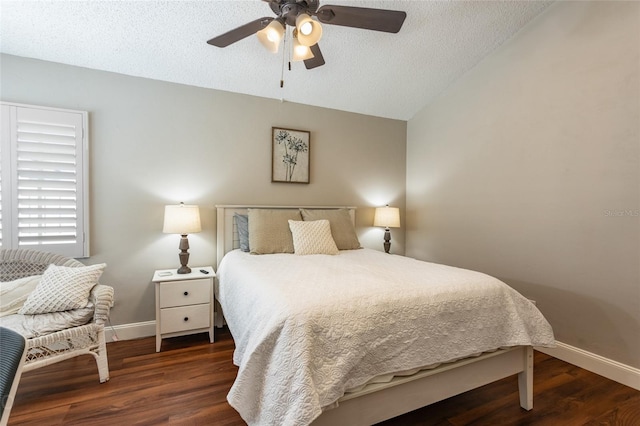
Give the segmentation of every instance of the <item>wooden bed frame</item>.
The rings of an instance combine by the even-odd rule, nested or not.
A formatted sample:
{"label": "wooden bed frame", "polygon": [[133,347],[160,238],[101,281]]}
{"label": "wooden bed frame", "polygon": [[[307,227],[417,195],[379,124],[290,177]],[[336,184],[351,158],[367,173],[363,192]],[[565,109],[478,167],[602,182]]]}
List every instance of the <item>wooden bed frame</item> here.
{"label": "wooden bed frame", "polygon": [[[367,385],[360,391],[346,394],[338,400],[337,407],[325,411],[312,423],[314,426],[325,425],[347,424],[351,426],[374,424],[513,375],[517,374],[521,408],[528,410],[533,409],[533,348],[529,346],[518,346],[444,364],[434,369],[423,370],[411,376],[398,376],[387,383],[376,383]],[[217,266],[227,252],[239,247],[237,232],[233,218],[235,213],[246,214],[248,208],[291,209],[303,208],[310,209],[331,209],[348,208],[355,225],[355,208],[334,206],[261,206],[239,205],[218,205],[217,210]],[[216,326],[222,326],[223,320],[219,304],[216,302]]]}

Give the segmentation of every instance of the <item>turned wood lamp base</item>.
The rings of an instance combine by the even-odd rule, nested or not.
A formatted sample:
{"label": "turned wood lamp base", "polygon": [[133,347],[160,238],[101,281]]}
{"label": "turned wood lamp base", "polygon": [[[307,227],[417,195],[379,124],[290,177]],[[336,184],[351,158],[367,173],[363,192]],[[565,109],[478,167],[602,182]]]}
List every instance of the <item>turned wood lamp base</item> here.
{"label": "turned wood lamp base", "polygon": [[390,235],[390,231],[389,227],[386,227],[385,229],[384,240],[384,245],[385,253],[390,253],[390,248],[391,244],[390,241],[391,237]]}
{"label": "turned wood lamp base", "polygon": [[177,274],[186,274],[191,273],[191,269],[187,265],[189,258],[189,252],[188,254],[189,245],[187,237],[187,234],[182,234],[181,237],[179,247],[180,251],[179,256],[181,267],[177,270]]}

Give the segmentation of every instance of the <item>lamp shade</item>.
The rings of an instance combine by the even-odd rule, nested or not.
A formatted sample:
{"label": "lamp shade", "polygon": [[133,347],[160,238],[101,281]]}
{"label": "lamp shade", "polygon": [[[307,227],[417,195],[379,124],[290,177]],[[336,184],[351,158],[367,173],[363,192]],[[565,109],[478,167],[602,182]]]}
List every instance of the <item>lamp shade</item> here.
{"label": "lamp shade", "polygon": [[309,47],[302,44],[298,41],[296,34],[297,30],[294,30],[293,46],[292,59],[294,61],[302,61],[313,58],[314,56]]}
{"label": "lamp shade", "polygon": [[374,226],[387,227],[400,227],[400,219],[399,208],[393,207],[389,207],[388,205],[384,207],[376,208],[374,218]]}
{"label": "lamp shade", "polygon": [[322,27],[319,22],[315,21],[307,13],[302,13],[296,17],[296,28],[298,32],[297,38],[301,44],[309,47],[317,44],[322,36]]}
{"label": "lamp shade", "polygon": [[201,231],[201,225],[199,211],[199,207],[196,205],[186,205],[182,203],[179,205],[169,205],[165,206],[163,233],[180,234],[182,235],[196,233]]}
{"label": "lamp shade", "polygon": [[265,28],[257,32],[256,34],[259,40],[264,47],[268,50],[273,53],[277,53],[279,48],[280,42],[284,36],[284,32],[285,28],[283,24],[275,18]]}

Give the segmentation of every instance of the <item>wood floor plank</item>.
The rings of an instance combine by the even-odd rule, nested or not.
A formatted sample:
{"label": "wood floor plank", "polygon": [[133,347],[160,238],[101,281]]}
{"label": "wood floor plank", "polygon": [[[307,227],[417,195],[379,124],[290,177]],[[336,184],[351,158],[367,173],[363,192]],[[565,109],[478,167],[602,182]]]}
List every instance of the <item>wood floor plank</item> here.
{"label": "wood floor plank", "polygon": [[[93,426],[130,425],[197,425],[238,426],[245,425],[238,413],[227,403],[226,396],[237,374],[237,369],[232,362],[234,346],[232,338],[227,329],[216,330],[216,343],[209,344],[207,333],[164,340],[161,353],[155,353],[155,337],[108,343],[110,381],[100,385],[94,359],[88,356],[72,359],[23,374],[9,422],[9,426],[40,425],[89,425]],[[517,378],[513,376],[382,423],[386,426],[533,425],[640,425],[640,392],[541,353],[535,352],[534,409],[528,412],[520,408],[517,390]]]}

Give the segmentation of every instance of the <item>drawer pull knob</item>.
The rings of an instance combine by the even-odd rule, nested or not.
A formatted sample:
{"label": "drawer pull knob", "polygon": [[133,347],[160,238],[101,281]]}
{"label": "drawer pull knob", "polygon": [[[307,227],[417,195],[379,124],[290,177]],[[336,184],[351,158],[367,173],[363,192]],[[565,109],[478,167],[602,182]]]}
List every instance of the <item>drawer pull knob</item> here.
{"label": "drawer pull knob", "polygon": [[189,319],[189,317],[184,317],[184,321],[187,322]]}
{"label": "drawer pull knob", "polygon": [[187,292],[186,290],[184,293],[184,296],[188,296],[189,294],[188,290]]}

